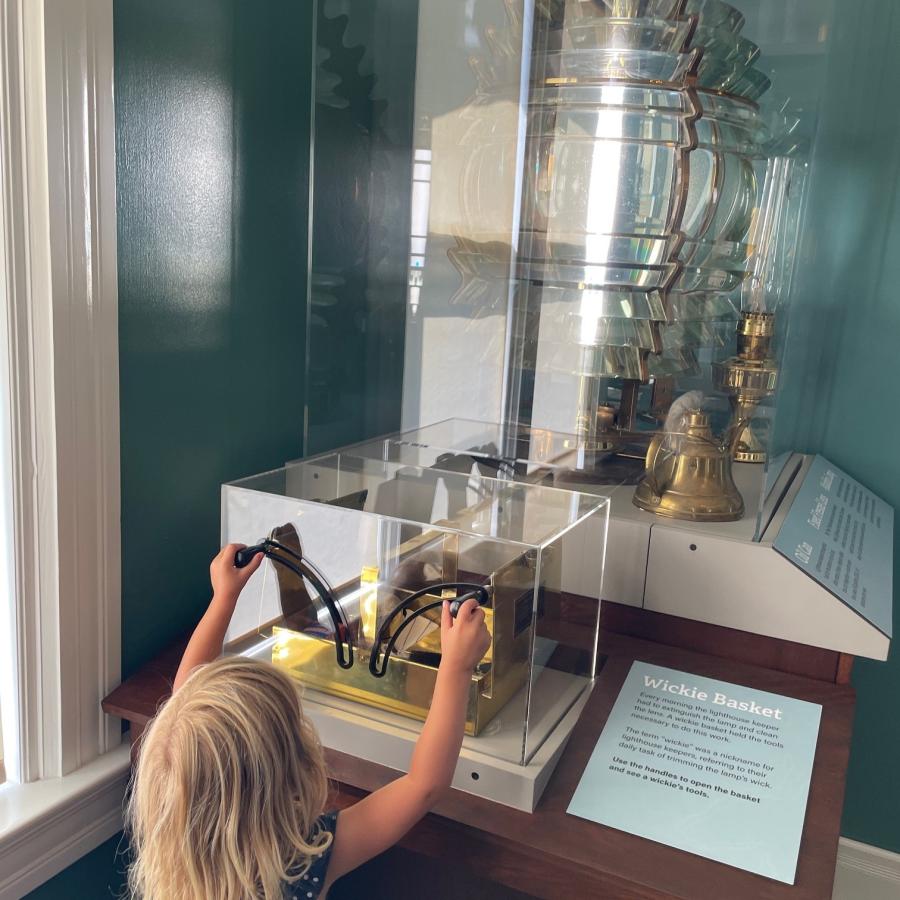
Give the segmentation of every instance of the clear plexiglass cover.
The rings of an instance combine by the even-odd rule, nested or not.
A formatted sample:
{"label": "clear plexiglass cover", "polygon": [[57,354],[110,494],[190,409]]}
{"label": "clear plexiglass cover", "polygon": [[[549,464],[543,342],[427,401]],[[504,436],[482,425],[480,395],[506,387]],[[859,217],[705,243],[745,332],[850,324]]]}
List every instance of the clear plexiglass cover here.
{"label": "clear plexiglass cover", "polygon": [[[308,451],[317,452],[386,430],[399,404],[398,431],[420,428],[451,417],[521,425],[577,437],[596,482],[635,487],[648,475],[658,487],[667,484],[665,466],[647,467],[687,452],[688,411],[700,410],[708,421],[700,439],[733,464],[745,501],[720,513],[723,520],[758,517],[765,495],[766,467],[791,446],[776,439],[776,410],[792,355],[788,344],[792,283],[818,95],[829,4],[823,0],[741,0],[640,0],[408,0],[319,0],[311,244],[310,351],[307,391]],[[343,383],[351,396],[374,396],[356,419],[346,415],[334,386]],[[666,435],[663,454],[653,446],[657,435]],[[792,334],[802,350],[802,320]],[[366,425],[350,435],[349,421]]]}
{"label": "clear plexiglass cover", "polygon": [[484,607],[492,644],[473,673],[467,707],[466,738],[480,752],[518,764],[527,764],[565,713],[589,689],[597,669],[596,651],[608,505],[607,498],[486,476],[476,464],[457,472],[335,452],[224,486],[223,491],[223,541],[265,546],[267,557],[242,594],[226,638],[226,650],[270,661],[298,679],[315,702],[416,732],[427,713],[441,656],[440,617],[442,601],[473,598]]}

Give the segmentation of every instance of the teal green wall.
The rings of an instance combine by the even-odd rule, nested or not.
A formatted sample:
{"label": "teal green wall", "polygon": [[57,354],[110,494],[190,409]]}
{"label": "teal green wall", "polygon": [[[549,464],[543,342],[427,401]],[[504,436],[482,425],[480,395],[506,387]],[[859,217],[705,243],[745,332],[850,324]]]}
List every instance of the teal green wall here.
{"label": "teal green wall", "polygon": [[121,900],[125,892],[127,862],[125,853],[123,836],[120,832],[27,895],[27,900]]}
{"label": "teal green wall", "polygon": [[222,482],[278,466],[303,452],[308,202],[311,83],[311,5],[295,0],[269,0],[263,5],[238,0],[115,0],[115,37],[122,466],[123,606],[123,673],[129,674],[196,622],[208,599],[208,562],[219,545],[219,487]]}
{"label": "teal green wall", "polygon": [[[820,452],[900,509],[900,418],[897,414],[900,369],[900,120],[895,103],[900,91],[900,5],[891,0],[858,0],[852,3],[838,3],[823,94],[824,104],[812,173],[810,207],[797,295],[805,311],[804,336],[820,350],[806,360],[803,417],[797,446]],[[895,650],[887,663],[857,660],[853,677],[858,703],[842,831],[851,838],[900,852],[900,700],[900,654]],[[895,546],[895,584],[900,583],[900,539]],[[900,634],[896,612],[894,634]]]}

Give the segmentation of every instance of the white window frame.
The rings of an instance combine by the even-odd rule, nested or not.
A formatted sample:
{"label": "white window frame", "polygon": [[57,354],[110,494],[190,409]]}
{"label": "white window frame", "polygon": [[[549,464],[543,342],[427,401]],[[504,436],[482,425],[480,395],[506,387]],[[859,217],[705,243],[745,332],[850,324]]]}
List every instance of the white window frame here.
{"label": "white window frame", "polygon": [[9,783],[0,787],[0,899],[20,896],[121,828],[121,805],[128,764],[128,748],[121,744],[121,725],[102,713],[99,700],[120,680],[121,641],[119,412],[112,0],[0,0],[0,366],[0,521],[0,552],[6,555],[7,584],[0,587],[14,601],[0,628],[0,683],[7,687],[0,699]]}

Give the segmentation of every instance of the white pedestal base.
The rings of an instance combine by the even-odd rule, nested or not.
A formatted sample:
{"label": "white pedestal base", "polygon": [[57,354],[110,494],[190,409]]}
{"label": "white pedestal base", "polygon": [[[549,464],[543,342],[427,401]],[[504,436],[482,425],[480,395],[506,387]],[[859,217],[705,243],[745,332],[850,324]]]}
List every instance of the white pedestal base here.
{"label": "white pedestal base", "polygon": [[[524,731],[521,716],[502,718],[496,729],[492,722],[481,736],[465,738],[452,785],[456,789],[528,812],[533,811],[554,769],[590,693],[590,684],[585,679],[552,670],[543,670],[535,685],[530,726],[528,732],[528,747],[539,747],[525,766],[513,761],[521,754]],[[420,722],[307,689],[304,694],[304,709],[315,725],[325,747],[401,772],[407,771],[415,744],[421,729]],[[506,707],[524,710],[524,689]],[[354,784],[362,788],[371,788],[370,784]]]}

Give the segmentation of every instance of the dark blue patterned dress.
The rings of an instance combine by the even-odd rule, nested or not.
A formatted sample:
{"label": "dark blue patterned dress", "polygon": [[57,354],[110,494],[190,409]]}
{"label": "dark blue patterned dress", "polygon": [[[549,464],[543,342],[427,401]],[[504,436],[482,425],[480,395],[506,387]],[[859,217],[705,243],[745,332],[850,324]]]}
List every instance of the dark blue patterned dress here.
{"label": "dark blue patterned dress", "polygon": [[318,829],[332,833],[332,841],[327,850],[313,861],[306,873],[297,880],[285,884],[283,890],[283,900],[313,900],[319,898],[325,882],[325,878],[333,847],[334,836],[336,832],[338,812],[323,814],[317,821]]}

